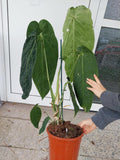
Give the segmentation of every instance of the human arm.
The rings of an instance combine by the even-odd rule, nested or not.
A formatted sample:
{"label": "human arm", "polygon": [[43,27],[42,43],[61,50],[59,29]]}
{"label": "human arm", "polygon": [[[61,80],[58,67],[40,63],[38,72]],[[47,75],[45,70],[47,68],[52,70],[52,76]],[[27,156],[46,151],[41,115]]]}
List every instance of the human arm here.
{"label": "human arm", "polygon": [[115,111],[105,107],[102,107],[94,116],[93,115],[91,119],[96,126],[100,129],[104,129],[108,124],[116,120],[120,119],[120,112]]}
{"label": "human arm", "polygon": [[97,126],[99,129],[103,129],[110,123],[118,119],[120,119],[120,113],[116,111],[114,111],[108,108],[104,107],[103,107],[93,116],[91,117],[93,118],[85,120],[79,123],[78,125],[83,128],[85,134],[87,134],[91,132],[96,129]]}
{"label": "human arm", "polygon": [[110,109],[114,111],[116,111],[120,113],[120,94],[118,93],[113,92],[109,91],[106,91],[102,93],[100,99],[101,102],[103,106]]}
{"label": "human arm", "polygon": [[83,121],[78,124],[80,126],[84,129],[85,133],[86,134],[92,132],[96,127],[96,126],[101,129],[104,129],[107,125],[115,120],[120,119],[120,94],[111,92],[106,90],[96,75],[94,75],[95,81],[91,80],[92,79],[87,79],[87,83],[90,85],[87,89],[93,92],[96,96],[100,98],[101,102],[102,103],[104,107],[99,110],[91,119],[88,119]]}
{"label": "human arm", "polygon": [[107,91],[101,83],[97,76],[95,75],[94,74],[95,81],[91,80],[92,79],[87,79],[87,83],[91,86],[86,88],[91,91],[99,98],[100,98],[100,100],[103,106],[113,110],[116,111],[120,112],[120,95],[119,93],[115,93],[110,91]]}

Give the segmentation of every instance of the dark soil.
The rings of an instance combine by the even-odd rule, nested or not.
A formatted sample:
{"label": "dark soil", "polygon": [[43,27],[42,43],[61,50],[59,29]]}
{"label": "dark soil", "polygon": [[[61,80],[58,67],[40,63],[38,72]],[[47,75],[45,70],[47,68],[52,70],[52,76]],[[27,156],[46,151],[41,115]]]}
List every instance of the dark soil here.
{"label": "dark soil", "polygon": [[74,138],[80,136],[83,132],[82,128],[80,126],[73,124],[69,121],[64,121],[62,125],[61,121],[58,126],[56,123],[57,122],[50,123],[48,127],[48,131],[55,136],[63,138]]}

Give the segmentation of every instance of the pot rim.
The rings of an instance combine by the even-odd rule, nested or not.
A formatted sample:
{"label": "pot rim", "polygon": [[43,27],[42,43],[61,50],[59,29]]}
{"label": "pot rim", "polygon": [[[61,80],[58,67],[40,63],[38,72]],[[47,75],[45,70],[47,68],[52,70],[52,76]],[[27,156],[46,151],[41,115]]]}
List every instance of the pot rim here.
{"label": "pot rim", "polygon": [[83,132],[80,136],[73,138],[63,138],[55,136],[48,131],[48,126],[47,129],[46,129],[49,136],[55,139],[59,140],[70,141],[74,141],[82,138],[84,135],[85,134],[83,130]]}

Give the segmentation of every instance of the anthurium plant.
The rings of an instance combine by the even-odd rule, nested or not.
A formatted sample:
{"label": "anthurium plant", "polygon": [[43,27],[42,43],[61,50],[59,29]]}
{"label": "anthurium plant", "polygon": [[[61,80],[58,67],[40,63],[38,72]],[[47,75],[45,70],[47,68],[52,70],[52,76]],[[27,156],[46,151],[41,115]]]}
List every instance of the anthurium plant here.
{"label": "anthurium plant", "polygon": [[[93,79],[93,74],[98,75],[98,69],[96,60],[94,55],[92,52],[94,45],[94,35],[92,19],[90,10],[84,6],[79,6],[75,8],[69,8],[64,24],[63,29],[63,37],[62,52],[63,54],[62,59],[65,63],[66,78],[66,82],[62,91],[61,97],[59,93],[60,70],[59,68],[56,89],[56,93],[53,93],[52,84],[56,70],[58,59],[58,42],[56,37],[52,25],[48,21],[44,19],[39,22],[35,21],[30,22],[27,29],[26,39],[24,45],[22,54],[21,67],[20,78],[20,82],[23,92],[22,98],[25,99],[29,96],[31,90],[32,80],[43,100],[50,90],[52,102],[51,103],[54,115],[52,119],[47,113],[47,116],[43,122],[42,126],[39,131],[40,135],[45,129],[47,124],[50,120],[54,121],[58,124],[63,122],[63,110],[62,106],[64,97],[64,92],[68,86],[70,93],[71,98],[73,103],[75,114],[76,115],[79,110],[79,105],[86,111],[90,110],[93,98],[93,93],[85,88],[89,85],[85,82],[87,78]],[[36,104],[31,111],[30,116],[31,121],[36,128],[38,128],[42,113],[40,106]]]}

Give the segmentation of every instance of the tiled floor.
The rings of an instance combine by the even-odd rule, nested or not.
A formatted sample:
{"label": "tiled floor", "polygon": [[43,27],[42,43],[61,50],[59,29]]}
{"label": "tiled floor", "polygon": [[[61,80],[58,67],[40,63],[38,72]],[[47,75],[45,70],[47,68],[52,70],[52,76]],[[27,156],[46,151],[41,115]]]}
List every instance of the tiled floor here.
{"label": "tiled floor", "polygon": [[[33,106],[31,105],[22,104],[10,103],[6,103],[1,106],[0,107],[0,160],[48,160],[48,153],[49,151],[48,140],[46,132],[45,132],[41,135],[38,134],[38,130],[33,127],[29,119],[29,115],[30,111]],[[102,131],[98,129],[89,134],[84,136],[82,140],[78,160],[120,160],[120,120],[116,121],[108,126]],[[74,119],[73,117],[74,113],[70,110],[65,110],[64,113],[64,119],[67,120],[72,120],[73,123],[79,123],[81,120],[89,118],[96,113],[92,113],[94,112],[84,113],[83,111],[79,111],[78,115]],[[47,111],[49,115],[53,114],[51,109],[49,108],[51,107],[42,107]],[[42,121],[45,116],[44,112],[42,119]]]}

